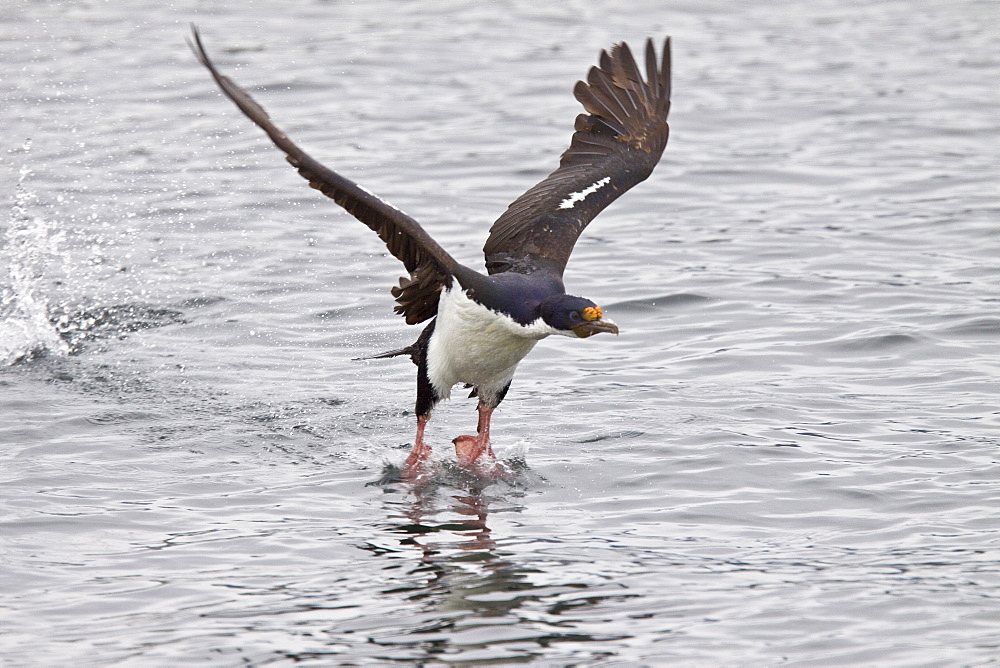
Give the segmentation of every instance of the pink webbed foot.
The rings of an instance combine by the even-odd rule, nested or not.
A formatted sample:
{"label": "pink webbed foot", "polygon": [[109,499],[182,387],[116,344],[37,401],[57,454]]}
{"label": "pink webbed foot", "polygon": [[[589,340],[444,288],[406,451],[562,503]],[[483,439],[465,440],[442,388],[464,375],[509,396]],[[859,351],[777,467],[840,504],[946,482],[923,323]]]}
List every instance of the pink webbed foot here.
{"label": "pink webbed foot", "polygon": [[498,477],[503,475],[505,470],[502,464],[496,459],[488,440],[468,435],[458,436],[453,441],[455,446],[458,463],[472,472],[489,477]]}
{"label": "pink webbed foot", "polygon": [[467,435],[463,435],[453,439],[456,450],[456,457],[459,463],[465,466],[473,466],[480,462],[484,457],[489,460],[495,460],[495,456],[488,441],[479,437]]}
{"label": "pink webbed foot", "polygon": [[431,453],[431,447],[423,441],[423,435],[429,416],[420,416],[418,420],[417,432],[414,446],[403,466],[402,473],[402,480],[410,482],[416,482],[424,478],[428,474],[429,464],[429,460]]}
{"label": "pink webbed foot", "polygon": [[494,409],[480,402],[477,408],[479,417],[476,436],[462,435],[453,440],[456,450],[456,456],[459,463],[467,468],[492,477],[502,474],[503,468],[496,458],[490,445],[490,419]]}

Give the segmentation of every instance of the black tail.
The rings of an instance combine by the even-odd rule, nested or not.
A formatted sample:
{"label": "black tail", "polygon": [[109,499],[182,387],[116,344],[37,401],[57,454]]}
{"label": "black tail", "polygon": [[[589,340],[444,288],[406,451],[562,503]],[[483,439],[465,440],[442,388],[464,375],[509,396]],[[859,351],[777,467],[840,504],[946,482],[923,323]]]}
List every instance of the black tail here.
{"label": "black tail", "polygon": [[354,358],[353,361],[376,359],[385,359],[405,355],[409,356],[412,362],[419,367],[426,357],[426,353],[430,338],[433,332],[436,320],[432,320],[424,329],[417,341],[410,345],[405,347],[371,355]]}
{"label": "black tail", "polygon": [[352,361],[357,361],[375,359],[385,359],[405,355],[409,355],[411,359],[415,361],[414,354],[416,351],[416,344],[412,344],[406,347],[375,354],[353,358]]}

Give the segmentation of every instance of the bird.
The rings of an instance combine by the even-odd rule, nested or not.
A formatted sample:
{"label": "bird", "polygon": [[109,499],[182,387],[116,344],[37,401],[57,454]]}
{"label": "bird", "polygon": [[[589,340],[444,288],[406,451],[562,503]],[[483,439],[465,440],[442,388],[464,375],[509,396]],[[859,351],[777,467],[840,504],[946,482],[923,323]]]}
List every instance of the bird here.
{"label": "bird", "polygon": [[671,101],[671,41],[667,36],[658,55],[652,37],[645,40],[645,78],[625,41],[601,51],[598,62],[572,90],[584,111],[577,115],[569,148],[562,153],[557,169],[512,202],[490,228],[484,247],[485,273],[456,261],[416,220],[357,183],[328,168],[306,153],[272,122],[267,112],[249,93],[220,72],[209,57],[197,27],[193,25],[189,46],[225,95],[284,152],[286,159],[310,184],[375,232],[408,272],[390,292],[397,303],[394,309],[409,325],[426,324],[413,345],[370,356],[375,360],[407,355],[417,367],[414,444],[402,468],[400,478],[411,482],[428,479],[432,449],[424,433],[434,408],[462,383],[478,401],[477,434],[453,438],[456,461],[468,470],[492,477],[502,472],[490,442],[491,415],[507,395],[517,366],[539,341],[553,334],[582,339],[601,333],[619,334],[618,327],[593,300],[567,294],[562,277],[575,243],[589,222],[623,193],[649,177],[665,149],[669,135],[668,115]]}

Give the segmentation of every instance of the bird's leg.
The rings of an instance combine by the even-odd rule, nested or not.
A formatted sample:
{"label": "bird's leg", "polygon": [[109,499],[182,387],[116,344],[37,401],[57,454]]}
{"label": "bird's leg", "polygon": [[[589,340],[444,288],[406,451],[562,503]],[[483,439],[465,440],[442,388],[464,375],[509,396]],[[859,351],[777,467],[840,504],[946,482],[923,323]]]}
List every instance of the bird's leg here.
{"label": "bird's leg", "polygon": [[489,435],[491,415],[495,409],[480,401],[477,408],[479,415],[477,430],[477,436],[458,436],[453,442],[456,448],[456,455],[459,462],[464,465],[474,465],[485,455],[490,461],[495,459],[490,443]]}
{"label": "bird's leg", "polygon": [[404,480],[414,480],[420,476],[423,472],[424,466],[431,453],[431,446],[425,443],[423,436],[426,425],[430,418],[429,414],[425,415],[418,415],[417,424],[417,429],[414,446],[407,459],[403,467],[402,476]]}

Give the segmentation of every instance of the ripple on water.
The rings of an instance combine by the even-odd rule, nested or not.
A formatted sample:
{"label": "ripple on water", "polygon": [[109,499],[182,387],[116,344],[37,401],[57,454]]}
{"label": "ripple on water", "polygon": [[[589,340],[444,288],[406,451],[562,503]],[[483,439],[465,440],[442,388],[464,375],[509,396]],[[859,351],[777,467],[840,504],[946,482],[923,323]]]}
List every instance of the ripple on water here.
{"label": "ripple on water", "polygon": [[0,164],[14,202],[0,242],[0,431],[4,629],[0,652],[13,665],[349,664],[726,665],[988,664],[999,652],[996,629],[998,450],[995,154],[997,60],[982,2],[963,1],[915,12],[905,3],[769,5],[688,3],[661,17],[638,5],[469,3],[458,17],[425,4],[395,7],[391,29],[373,3],[214,4],[212,17],[241,29],[200,26],[221,66],[246,85],[305,148],[415,214],[460,261],[478,265],[488,220],[555,166],[577,112],[569,87],[613,41],[673,32],[678,68],[671,145],[655,174],[600,216],[581,238],[565,276],[568,288],[607,307],[622,336],[542,341],[522,366],[494,421],[494,444],[511,475],[493,483],[457,468],[451,438],[475,426],[475,402],[458,398],[437,408],[428,430],[436,470],[428,484],[412,488],[395,480],[413,438],[414,368],[408,361],[357,363],[352,358],[409,344],[416,334],[393,315],[390,289],[401,269],[371,233],[310,189],[226,102],[184,47],[180,29],[205,7],[178,0],[168,3],[25,4],[0,18],[16,28],[0,45],[7,86],[5,136],[36,138]]}

